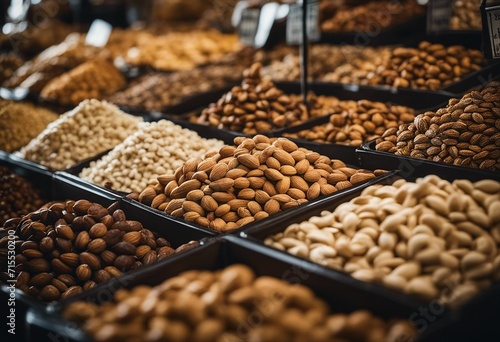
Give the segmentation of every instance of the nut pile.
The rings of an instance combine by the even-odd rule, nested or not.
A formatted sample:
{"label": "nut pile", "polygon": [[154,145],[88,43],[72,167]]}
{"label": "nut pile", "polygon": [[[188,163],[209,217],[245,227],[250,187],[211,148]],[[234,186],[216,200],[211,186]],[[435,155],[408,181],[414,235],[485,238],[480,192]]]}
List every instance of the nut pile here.
{"label": "nut pile", "polygon": [[98,52],[97,48],[80,44],[80,35],[76,34],[71,34],[62,43],[50,47],[42,52],[36,57],[19,68],[10,79],[5,82],[4,86],[11,88],[21,87],[27,88],[36,93],[40,93],[43,88],[50,80],[67,72],[95,56]]}
{"label": "nut pile", "polygon": [[401,125],[397,128],[388,129],[376,142],[376,149],[380,151],[389,152],[399,155],[421,158],[462,166],[492,170],[500,170],[500,82],[492,82],[479,91],[473,91],[465,95],[460,99],[451,99],[446,107],[433,112],[429,111],[415,117],[413,123]]}
{"label": "nut pile", "polygon": [[123,87],[125,83],[125,79],[119,70],[112,64],[102,59],[96,59],[84,63],[64,74],[51,80],[42,90],[40,95],[42,98],[51,100],[61,104],[67,104],[76,105],[86,99],[103,99]]}
{"label": "nut pile", "polygon": [[240,46],[236,35],[222,34],[217,31],[192,31],[188,32],[171,32],[167,34],[158,36],[150,36],[149,39],[143,39],[139,41],[137,47],[129,49],[125,57],[126,62],[134,66],[149,66],[159,70],[170,71],[185,70],[189,70],[199,65],[216,61],[224,55],[238,50]]}
{"label": "nut pile", "polygon": [[255,63],[243,73],[244,79],[241,86],[235,86],[217,102],[204,109],[199,117],[192,118],[198,123],[209,125],[253,135],[262,132],[267,132],[271,130],[301,123],[309,119],[330,114],[339,101],[336,97],[317,96],[309,93],[310,114],[299,95],[287,95],[275,86],[273,82],[260,76],[261,64]]}
{"label": "nut pile", "polygon": [[142,109],[149,111],[160,111],[168,106],[176,105],[187,97],[200,93],[210,91],[232,85],[241,80],[241,75],[243,71],[243,67],[240,63],[236,65],[212,65],[209,67],[202,67],[191,70],[182,71],[169,74],[161,73],[156,73],[145,75],[125,89],[115,94],[108,98],[109,101],[123,107],[128,107]]}
{"label": "nut pile", "polygon": [[[169,279],[154,287],[142,285],[129,290],[121,289],[114,296],[114,301],[100,306],[84,301],[71,302],[63,312],[63,318],[81,324],[83,329],[95,339],[101,341],[201,341],[310,341],[314,342],[353,341],[385,341],[389,342],[402,341],[409,342],[417,335],[409,323],[402,320],[385,321],[362,309],[348,314],[331,314],[327,303],[315,296],[309,288],[300,284],[292,285],[282,280],[268,276],[257,277],[251,269],[241,264],[235,264],[218,271],[188,271]],[[259,324],[246,323],[256,313],[267,312],[263,315],[259,315]]]}
{"label": "nut pile", "polygon": [[500,183],[492,180],[484,180],[474,183],[467,180],[457,180],[452,183],[433,175],[420,179],[415,183],[398,180],[391,186],[373,185],[364,190],[361,195],[339,206],[332,212],[326,211],[299,224],[292,224],[284,231],[266,239],[264,243],[323,265],[348,272],[354,277],[364,281],[380,283],[392,288],[430,299],[436,298],[452,306],[459,305],[500,279],[500,255],[498,251],[500,244]]}
{"label": "nut pile", "polygon": [[91,162],[89,167],[82,170],[80,177],[85,180],[103,186],[110,186],[115,190],[126,192],[140,191],[162,174],[173,174],[178,167],[182,166],[184,162],[190,158],[200,156],[211,150],[216,150],[223,146],[224,142],[214,139],[206,139],[199,136],[196,132],[185,129],[166,120],[161,120],[157,122],[139,124],[139,129],[99,160]]}
{"label": "nut pile", "polygon": [[0,165],[0,225],[3,225],[6,220],[15,217],[21,217],[39,208],[44,203],[40,196],[39,191],[35,188],[24,178],[12,172],[9,168]]}
{"label": "nut pile", "polygon": [[335,12],[333,17],[325,19],[321,25],[322,32],[372,32],[378,30],[385,29],[399,23],[407,21],[414,17],[424,14],[424,7],[420,5],[414,0],[409,0],[405,1],[372,1],[353,7],[342,8]]}
{"label": "nut pile", "polygon": [[[310,61],[309,72],[311,80],[319,80],[331,82],[354,83],[367,83],[368,75],[375,72],[378,66],[384,64],[390,55],[390,50],[386,47],[370,47],[351,45],[339,45],[341,46],[319,44],[310,46]],[[291,81],[300,79],[300,59],[296,50],[290,50],[285,47],[280,47],[265,54],[256,54],[256,59],[266,66],[262,69],[262,74],[276,81],[282,80]]]}
{"label": "nut pile", "polygon": [[207,153],[204,159],[192,158],[188,160],[172,174],[159,175],[156,183],[151,184],[139,194],[131,194],[133,198],[175,217],[181,217],[185,220],[221,232],[229,231],[315,199],[322,195],[328,195],[356,184],[376,177],[385,172],[380,170],[374,172],[347,167],[341,160],[333,160],[316,152],[301,148],[286,138],[269,138],[261,134],[252,138],[238,137],[234,140],[236,146],[226,145],[218,151]]}
{"label": "nut pile", "polygon": [[481,13],[479,8],[480,6],[481,0],[454,0],[452,6],[452,16],[450,20],[450,27],[455,30],[478,29],[482,29]]}
{"label": "nut pile", "polygon": [[17,55],[13,53],[4,53],[0,55],[0,85],[10,78],[14,73],[17,69],[23,65],[23,60]]}
{"label": "nut pile", "polygon": [[74,109],[62,115],[48,126],[35,138],[27,145],[21,149],[20,154],[24,158],[41,164],[56,170],[64,169],[72,166],[85,159],[89,158],[114,147],[138,129],[138,125],[143,119],[122,112],[115,106],[104,101],[92,99],[84,101]]}
{"label": "nut pile", "polygon": [[0,98],[0,149],[9,152],[13,152],[18,150],[22,147],[26,145],[46,128],[48,124],[60,117],[55,113],[49,110],[26,103],[22,103],[6,100]]}
{"label": "nut pile", "polygon": [[414,119],[414,110],[408,107],[374,102],[367,100],[361,100],[359,101],[341,101],[343,106],[342,111],[331,115],[328,123],[295,133],[285,133],[284,135],[288,137],[298,138],[318,142],[324,142],[348,145],[353,146],[359,146],[366,142],[379,137],[388,129],[399,126],[401,123],[410,122]]}
{"label": "nut pile", "polygon": [[[174,249],[168,241],[142,226],[141,222],[127,219],[117,202],[106,208],[98,204],[84,200],[70,201],[63,202],[52,202],[40,209],[21,218],[8,220],[3,227],[0,248],[2,255],[7,255],[8,231],[15,230],[16,240],[16,265],[21,271],[17,276],[16,287],[45,302],[49,302],[67,298],[82,292],[132,269],[153,263],[180,251],[196,246],[198,242],[191,242]],[[9,279],[6,268],[7,262],[2,262],[2,280]]]}
{"label": "nut pile", "polygon": [[419,44],[418,48],[399,47],[392,50],[392,56],[386,65],[380,69],[378,75],[371,80],[371,84],[375,84],[390,85],[396,87],[409,87],[413,88],[435,90],[440,89],[454,82],[458,81],[464,76],[472,72],[479,70],[486,62],[480,50],[468,49],[462,46],[457,45],[446,47],[440,44],[434,44],[424,41]]}

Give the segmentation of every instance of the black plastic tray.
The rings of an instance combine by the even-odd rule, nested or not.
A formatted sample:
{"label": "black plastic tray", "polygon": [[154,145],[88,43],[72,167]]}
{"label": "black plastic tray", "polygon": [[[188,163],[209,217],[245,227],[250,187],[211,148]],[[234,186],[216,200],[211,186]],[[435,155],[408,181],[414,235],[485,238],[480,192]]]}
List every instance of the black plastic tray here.
{"label": "black plastic tray", "polygon": [[[335,273],[338,278],[347,277],[352,284],[361,287],[368,284],[371,290],[389,297],[397,298],[411,306],[418,305],[418,309],[408,316],[409,321],[423,332],[422,340],[429,341],[441,341],[445,340],[456,341],[472,341],[471,337],[481,333],[484,339],[478,339],[484,341],[490,341],[487,337],[493,330],[496,334],[500,333],[500,326],[491,318],[500,316],[500,282],[495,284],[477,295],[472,299],[458,308],[445,308],[435,300],[428,302],[418,297],[387,288],[380,284],[362,282],[353,278],[345,272],[326,267],[277,249],[267,246],[263,242],[265,238],[276,233],[283,232],[290,224],[305,221],[313,216],[318,216],[324,210],[332,211],[341,204],[346,202],[361,194],[362,190],[357,190],[342,198],[333,199],[323,207],[296,215],[284,218],[279,222],[249,228],[240,232],[240,236],[257,245],[260,250],[271,249],[275,259],[286,260],[292,264],[302,263],[322,269],[326,273]],[[433,326],[434,321],[445,317],[444,321],[451,320],[443,325]],[[426,304],[416,304],[423,300]],[[425,317],[430,310],[431,314]],[[478,327],[484,330],[477,331]]]}
{"label": "black plastic tray", "polygon": [[[69,338],[70,327],[75,327],[70,323],[60,318],[60,311],[69,301],[86,300],[101,304],[111,300],[111,295],[119,288],[131,288],[138,285],[156,285],[169,278],[187,270],[216,270],[232,264],[239,263],[245,264],[252,268],[257,275],[268,275],[293,283],[298,283],[310,287],[316,295],[327,301],[334,312],[349,312],[359,309],[367,309],[380,316],[386,318],[398,317],[403,318],[408,317],[424,303],[419,301],[411,302],[380,289],[353,282],[349,279],[334,273],[325,272],[321,269],[305,263],[280,257],[276,259],[276,254],[273,250],[261,247],[233,236],[228,236],[223,239],[215,239],[206,243],[203,247],[183,253],[164,262],[153,265],[134,275],[130,274],[122,277],[120,284],[110,284],[100,289],[93,289],[72,298],[52,308],[52,314],[47,315],[31,310],[29,316],[30,336],[46,336],[51,333],[60,339]],[[86,341],[84,335],[77,329],[71,340],[80,341]]]}
{"label": "black plastic tray", "polygon": [[[420,112],[445,104],[454,95],[444,91],[427,91],[405,88],[392,88],[388,86],[347,85],[338,83],[312,82],[308,88],[317,95],[335,96],[342,100],[358,100],[365,99],[408,106],[413,108]],[[215,102],[232,87],[229,87],[212,91],[204,98],[200,97],[188,103],[183,103],[184,114],[172,114],[167,112],[163,114],[155,113],[161,117],[168,118],[176,123],[187,127],[198,132],[204,132],[217,135],[224,140],[238,136],[250,136],[240,132],[229,130],[221,129],[203,124],[189,122],[189,118],[200,113],[202,108],[207,107],[211,102]],[[334,158],[340,159],[351,165],[360,165],[355,153],[356,147],[347,146],[338,144],[321,144],[299,139],[295,139],[303,146]],[[275,137],[281,136],[285,133],[306,129],[329,121],[329,116],[322,116],[294,126],[276,129],[266,132],[259,132],[268,136]],[[300,82],[275,82],[276,87],[288,94],[300,94]],[[202,100],[211,99],[211,101],[202,104]],[[203,127],[211,127],[210,131]]]}
{"label": "black plastic tray", "polygon": [[426,159],[415,158],[407,156],[400,156],[387,152],[375,151],[375,141],[371,141],[358,148],[356,152],[360,160],[361,166],[365,168],[371,168],[383,165],[385,168],[399,170],[402,176],[407,179],[414,180],[420,177],[424,177],[430,174],[434,174],[444,179],[451,181],[456,179],[465,178],[473,181],[477,181],[485,179],[492,179],[500,181],[500,172],[457,166],[449,164],[431,161]]}
{"label": "black plastic tray", "polygon": [[327,196],[322,196],[304,204],[272,215],[264,219],[250,223],[240,228],[222,234],[205,227],[193,223],[189,223],[180,218],[174,218],[162,211],[155,209],[137,201],[126,198],[124,199],[131,201],[142,208],[154,211],[160,215],[169,217],[177,221],[181,221],[188,225],[219,235],[237,234],[240,232],[252,227],[260,227],[264,225],[268,227],[280,222],[285,218],[301,216],[301,214],[316,210],[320,210],[322,208],[334,198],[344,198],[350,196],[351,193],[359,191],[373,184],[392,182],[397,174],[397,172],[390,171],[383,175],[375,178],[336,192]]}
{"label": "black plastic tray", "polygon": [[[330,83],[316,82],[314,85],[320,95],[333,95],[342,100],[362,100],[362,99],[407,106],[413,108],[417,114],[446,104],[453,94],[442,91],[428,91],[411,89],[382,87],[347,85],[335,83]],[[299,139],[289,138],[305,147],[326,155],[330,157],[340,159],[347,163],[354,165],[359,165],[359,160],[355,152],[357,147],[346,145],[330,143],[322,143]],[[298,125],[272,131],[271,135],[276,136],[281,136],[287,133],[293,133],[311,128],[323,124],[328,123],[330,116],[322,116],[324,117],[315,118]],[[298,85],[294,82],[282,82],[282,86],[291,92],[296,91]]]}
{"label": "black plastic tray", "polygon": [[403,22],[395,24],[381,30],[377,33],[363,32],[330,32],[322,31],[320,43],[341,44],[347,44],[369,46],[376,46],[392,44],[400,44],[402,40],[409,38],[425,30],[426,20],[426,15],[416,16]]}
{"label": "black plastic tray", "polygon": [[[35,170],[28,170],[35,180],[36,179],[44,182],[44,186],[48,185],[51,191],[47,193],[47,200],[85,199],[108,206],[117,201],[119,202],[119,206],[124,212],[128,219],[140,221],[147,228],[165,238],[172,244],[173,249],[192,240],[203,240],[216,234],[200,229],[155,213],[150,210],[145,210],[125,200],[112,196],[108,193],[100,191],[100,189],[89,187],[84,184],[55,174],[51,176],[47,174],[39,173]],[[44,311],[49,304],[43,303],[37,299],[17,290],[16,293],[16,329],[23,330],[25,321],[24,316],[28,308],[33,308],[38,311]],[[6,286],[1,286],[0,299],[6,304],[9,293]],[[139,270],[132,270],[126,274],[135,274]],[[101,288],[103,284],[96,288]],[[142,266],[146,268],[150,266]]]}

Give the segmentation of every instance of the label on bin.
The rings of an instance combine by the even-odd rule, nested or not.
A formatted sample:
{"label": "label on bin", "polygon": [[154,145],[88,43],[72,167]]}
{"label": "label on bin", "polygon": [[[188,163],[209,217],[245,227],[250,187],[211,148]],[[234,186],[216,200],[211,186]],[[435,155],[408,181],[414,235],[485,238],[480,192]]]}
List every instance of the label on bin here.
{"label": "label on bin", "polygon": [[[302,4],[295,4],[290,6],[290,10],[288,15],[286,29],[286,39],[288,44],[299,44],[303,42],[302,31]],[[307,3],[307,9],[306,28],[308,41],[314,42],[319,40],[321,36],[319,25],[319,7],[317,1],[311,1]]]}
{"label": "label on bin", "polygon": [[255,44],[255,38],[259,25],[260,9],[244,8],[241,13],[241,18],[239,22],[238,29],[239,38],[241,43],[245,45],[252,46],[252,48]]}
{"label": "label on bin", "polygon": [[106,45],[108,41],[112,31],[112,25],[100,19],[95,19],[92,23],[86,36],[85,40],[85,44],[88,45],[98,47],[102,47]]}
{"label": "label on bin", "polygon": [[450,21],[452,13],[452,0],[429,0],[427,12],[427,33],[437,33],[441,31],[448,30],[450,27]]}
{"label": "label on bin", "polygon": [[[500,58],[500,5],[495,7],[487,8],[486,10],[486,14],[488,29],[489,30],[488,35],[491,46],[492,58]],[[489,42],[485,42],[486,44]]]}

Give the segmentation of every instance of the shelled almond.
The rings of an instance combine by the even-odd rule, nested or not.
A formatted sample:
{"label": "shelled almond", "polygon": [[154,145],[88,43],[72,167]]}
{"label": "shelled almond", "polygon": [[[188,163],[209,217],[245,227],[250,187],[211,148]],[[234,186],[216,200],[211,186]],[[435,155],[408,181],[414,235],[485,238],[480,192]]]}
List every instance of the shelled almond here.
{"label": "shelled almond", "polygon": [[377,170],[373,172],[361,169],[348,168],[341,160],[335,160],[298,146],[286,138],[269,138],[259,134],[252,138],[239,137],[234,139],[236,147],[227,145],[216,151],[206,154],[204,158],[193,158],[188,160],[172,174],[160,175],[156,182],[143,190],[130,196],[145,204],[169,214],[220,232],[234,230],[252,222],[260,220],[284,210],[298,206],[325,195],[329,195],[335,192],[376,177],[385,171]]}
{"label": "shelled almond", "polygon": [[399,179],[390,186],[374,185],[367,188],[358,196],[347,202],[340,204],[335,210],[322,212],[320,216],[314,216],[303,222],[291,224],[283,231],[265,239],[266,244],[322,265],[347,272],[355,278],[363,281],[380,283],[391,288],[430,299],[437,299],[451,306],[462,304],[500,279],[500,188],[500,182],[487,179],[474,183],[467,180],[456,180],[451,183],[433,175],[418,180],[414,183]]}
{"label": "shelled almond", "polygon": [[381,136],[386,130],[398,126],[403,123],[412,121],[414,118],[414,110],[408,107],[364,100],[358,101],[340,101],[339,107],[343,107],[341,111],[331,115],[328,123],[320,125],[294,133],[284,133],[286,137],[298,138],[318,142],[324,142],[355,146],[359,146],[365,142],[370,141]]}
{"label": "shelled almond", "polygon": [[472,91],[459,99],[451,99],[446,107],[440,109],[435,112],[429,111],[415,117],[413,123],[402,125],[388,129],[376,142],[376,150],[393,153],[400,155],[428,159],[433,161],[494,171],[500,169],[500,82],[492,82],[479,91]]}
{"label": "shelled almond", "polygon": [[[137,286],[129,290],[121,289],[114,295],[113,302],[98,306],[90,302],[78,301],[71,303],[64,309],[63,318],[77,323],[93,338],[100,341],[135,341],[139,340],[186,341],[306,341],[318,342],[339,341],[388,341],[411,341],[416,335],[414,328],[406,321],[399,319],[388,322],[363,309],[348,314],[338,313],[332,314],[327,304],[313,294],[310,288],[299,284],[289,284],[282,280],[268,276],[257,277],[249,267],[241,264],[235,264],[218,271],[186,271],[155,286]],[[253,324],[254,316],[259,318],[259,324]]]}
{"label": "shelled almond", "polygon": [[[16,276],[16,287],[45,302],[49,302],[67,298],[82,292],[132,269],[153,263],[185,249],[196,246],[198,242],[191,242],[174,249],[167,240],[143,227],[141,222],[127,219],[125,215],[116,202],[107,208],[99,204],[85,200],[69,201],[63,202],[50,202],[39,210],[32,212],[21,218],[14,218],[6,221],[0,232],[0,250],[2,257],[7,255],[9,236],[15,236],[16,267],[21,271]],[[1,282],[11,279],[6,262],[2,262]],[[14,231],[13,235],[8,231]]]}

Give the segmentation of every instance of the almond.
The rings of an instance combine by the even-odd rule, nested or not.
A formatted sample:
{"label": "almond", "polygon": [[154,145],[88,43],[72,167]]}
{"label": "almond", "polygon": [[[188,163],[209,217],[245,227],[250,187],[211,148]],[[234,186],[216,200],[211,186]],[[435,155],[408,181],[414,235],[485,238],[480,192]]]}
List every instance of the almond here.
{"label": "almond", "polygon": [[231,169],[226,173],[226,177],[231,178],[236,180],[237,179],[246,175],[247,175],[248,171],[243,169],[237,168],[233,168],[235,169]]}
{"label": "almond", "polygon": [[[151,251],[151,247],[147,245],[141,245],[136,248],[135,256],[139,259],[143,259],[145,255]],[[111,262],[110,265],[112,264]]]}
{"label": "almond", "polygon": [[95,271],[101,268],[101,263],[99,258],[95,255],[91,253],[87,252],[83,252],[79,254],[79,260],[81,264],[88,264],[91,269]]}
{"label": "almond", "polygon": [[264,211],[265,211],[270,215],[277,213],[280,211],[280,204],[277,200],[273,199],[270,198],[264,205]]}
{"label": "almond", "polygon": [[[104,236],[107,233],[108,229],[106,225],[102,223],[96,223],[96,224],[92,226],[89,230],[89,236],[92,238],[100,238]],[[76,237],[80,236],[80,234]],[[76,245],[76,241],[75,239],[75,243]]]}
{"label": "almond", "polygon": [[347,181],[340,181],[342,182],[338,182],[335,186],[338,190],[342,190],[348,188],[352,186],[351,182]]}
{"label": "almond", "polygon": [[233,211],[237,211],[238,208],[242,207],[246,207],[249,202],[249,200],[241,199],[233,199],[226,204],[229,205],[231,210]]}
{"label": "almond", "polygon": [[90,279],[92,275],[92,271],[89,266],[90,265],[84,264],[79,265],[76,270],[76,275],[79,280],[82,281],[86,281]]}
{"label": "almond", "polygon": [[254,217],[250,216],[251,217],[246,217],[242,218],[236,222],[237,226],[241,227],[245,225],[249,224],[255,221],[256,219]]}
{"label": "almond", "polygon": [[276,149],[273,153],[273,157],[277,159],[281,164],[282,165],[289,165],[294,166],[295,164],[295,160],[289,153],[282,149]]}
{"label": "almond", "polygon": [[[226,203],[235,198],[235,197],[232,193],[222,192],[213,192],[211,195],[212,198],[219,203]],[[207,210],[206,207],[205,209]],[[211,211],[213,211],[212,209]]]}
{"label": "almond", "polygon": [[68,274],[73,272],[73,268],[62,261],[62,260],[55,258],[56,259],[52,259],[51,263],[52,269],[56,274]]}
{"label": "almond", "polygon": [[166,175],[161,175],[157,177],[158,182],[165,187],[170,181],[175,180],[175,176],[170,174]]}
{"label": "almond", "polygon": [[312,200],[316,198],[320,195],[320,185],[316,182],[309,187],[309,188],[306,193],[306,197],[308,200]]}
{"label": "almond", "polygon": [[250,182],[247,178],[241,177],[239,177],[234,180],[234,182],[233,187],[236,189],[245,189],[249,187],[250,187]]}
{"label": "almond", "polygon": [[319,170],[308,170],[303,176],[304,180],[305,180],[308,182],[316,182],[321,178],[321,174],[317,171]]}
{"label": "almond", "polygon": [[65,225],[57,225],[55,229],[57,235],[67,240],[72,240],[74,237],[74,233],[70,226],[63,224]]}
{"label": "almond", "polygon": [[130,243],[135,246],[141,241],[141,233],[138,231],[130,231],[132,232],[127,232],[124,236],[123,234],[122,241],[124,241]]}
{"label": "almond", "polygon": [[261,211],[262,211],[262,206],[256,201],[251,201],[247,203],[247,207],[251,214],[254,215],[258,212]]}
{"label": "almond", "polygon": [[336,187],[330,184],[321,184],[320,187],[320,191],[321,195],[325,196],[330,195],[335,192],[338,191]]}
{"label": "almond", "polygon": [[201,200],[201,208],[209,212],[213,212],[214,211],[218,208],[219,204],[212,196],[205,195]]}
{"label": "almond", "polygon": [[271,198],[277,201],[281,204],[289,202],[293,200],[289,195],[285,194],[277,194],[271,197]]}
{"label": "almond", "polygon": [[289,189],[291,184],[291,180],[290,177],[283,177],[282,179],[277,182],[276,181],[275,189],[278,194],[285,194]]}
{"label": "almond", "polygon": [[173,199],[169,202],[168,203],[166,209],[165,207],[165,211],[167,214],[171,214],[174,211],[180,208],[182,208],[182,205],[185,200],[184,198],[180,198],[178,199]]}
{"label": "almond", "polygon": [[213,191],[226,191],[230,189],[234,184],[234,180],[226,177],[210,183],[209,186]]}
{"label": "almond", "polygon": [[191,179],[184,182],[177,187],[173,189],[171,193],[170,192],[170,197],[174,199],[183,198],[192,190],[199,189],[201,185],[201,182],[195,179]]}
{"label": "almond", "polygon": [[203,216],[205,215],[205,211],[202,206],[201,207],[198,203],[191,201],[184,201],[182,205],[182,210],[183,208],[184,212],[195,212],[201,216]]}
{"label": "almond", "polygon": [[265,183],[265,178],[261,177],[249,177],[248,180],[250,183],[250,187],[254,189],[258,189],[262,188]]}
{"label": "almond", "polygon": [[350,178],[350,183],[355,184],[357,184],[371,179],[375,178],[375,175],[372,173],[365,173],[360,172],[353,174]]}
{"label": "almond", "polygon": [[61,254],[59,258],[65,263],[70,266],[74,266],[73,267],[77,266],[79,262],[79,258],[78,254],[70,252],[71,253],[65,253]]}
{"label": "almond", "polygon": [[296,188],[304,192],[305,192],[309,189],[309,185],[307,183],[302,177],[298,176],[292,176],[291,179],[291,187]]}
{"label": "almond", "polygon": [[267,178],[272,181],[278,181],[284,178],[283,174],[281,174],[281,172],[276,169],[270,168],[269,168],[265,170],[264,173]]}
{"label": "almond", "polygon": [[92,204],[93,203],[87,200],[79,200],[75,202],[73,206],[73,210],[75,214],[80,216],[85,215]]}
{"label": "almond", "polygon": [[212,170],[209,175],[209,179],[213,182],[225,177],[228,171],[228,165],[224,163],[220,163],[220,162],[213,166]]}
{"label": "almond", "polygon": [[253,189],[249,188],[245,188],[239,191],[237,196],[239,199],[250,200],[254,199],[255,197],[255,192]]}
{"label": "almond", "polygon": [[327,179],[329,183],[334,185],[339,182],[343,181],[347,181],[348,179],[347,175],[340,171],[334,170],[327,178]]}
{"label": "almond", "polygon": [[248,153],[244,153],[237,156],[238,161],[245,166],[249,167],[251,169],[255,169],[259,167],[260,165],[259,159],[255,156]]}
{"label": "almond", "polygon": [[104,250],[104,251],[100,253],[100,257],[104,264],[107,265],[113,265],[114,262],[117,257],[116,254],[109,250]]}
{"label": "almond", "polygon": [[305,192],[296,188],[290,188],[286,193],[293,199],[295,200],[300,199],[304,199],[306,198],[306,194],[304,193]]}
{"label": "almond", "polygon": [[219,232],[223,232],[226,225],[226,223],[223,219],[219,218],[217,218],[210,222],[209,227],[211,229]]}
{"label": "almond", "polygon": [[307,172],[310,166],[310,162],[306,159],[303,159],[301,160],[295,164],[294,168],[295,168],[297,174],[301,175]]}
{"label": "almond", "polygon": [[196,190],[191,190],[186,196],[186,200],[191,201],[198,201],[204,197],[205,195],[203,191],[199,189],[194,189]]}

